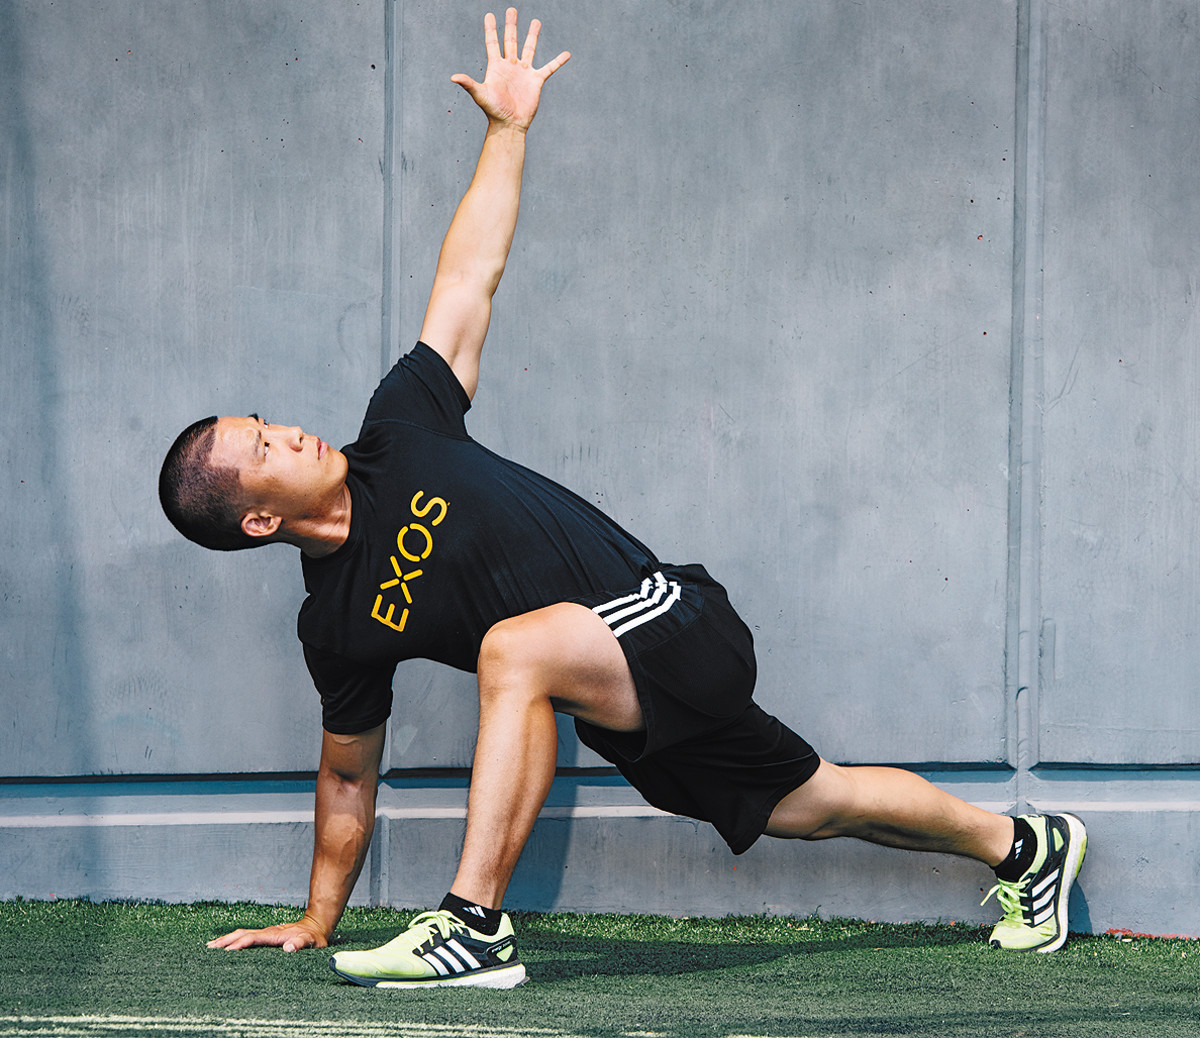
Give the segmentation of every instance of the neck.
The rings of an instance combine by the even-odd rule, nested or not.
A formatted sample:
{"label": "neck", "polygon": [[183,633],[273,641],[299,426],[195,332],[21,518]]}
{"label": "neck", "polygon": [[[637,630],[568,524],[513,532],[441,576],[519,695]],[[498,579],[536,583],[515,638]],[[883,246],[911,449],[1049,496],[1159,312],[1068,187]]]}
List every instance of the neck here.
{"label": "neck", "polygon": [[314,558],[321,558],[331,554],[345,543],[350,532],[352,504],[349,488],[343,483],[337,500],[327,509],[319,514],[292,521],[280,530],[280,538],[299,547],[304,555]]}

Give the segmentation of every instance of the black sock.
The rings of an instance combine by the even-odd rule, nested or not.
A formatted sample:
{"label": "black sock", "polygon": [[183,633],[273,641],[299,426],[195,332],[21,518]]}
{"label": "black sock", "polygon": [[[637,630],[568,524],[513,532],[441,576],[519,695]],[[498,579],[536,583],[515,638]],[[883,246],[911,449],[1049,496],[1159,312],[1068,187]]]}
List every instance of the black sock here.
{"label": "black sock", "polygon": [[500,910],[488,908],[463,899],[451,893],[447,893],[438,909],[451,912],[474,930],[488,936],[493,936],[498,932],[502,914]]}
{"label": "black sock", "polygon": [[1008,882],[1015,882],[1026,872],[1033,862],[1037,852],[1037,840],[1035,832],[1023,818],[1017,816],[1014,820],[1014,842],[1007,857],[993,869],[997,877]]}

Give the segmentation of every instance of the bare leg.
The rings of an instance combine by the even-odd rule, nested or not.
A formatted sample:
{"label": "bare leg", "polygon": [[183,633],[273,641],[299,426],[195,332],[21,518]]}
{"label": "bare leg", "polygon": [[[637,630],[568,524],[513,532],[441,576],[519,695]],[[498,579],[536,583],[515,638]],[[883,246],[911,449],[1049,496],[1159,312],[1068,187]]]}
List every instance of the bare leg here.
{"label": "bare leg", "polygon": [[565,602],[504,621],[487,633],[480,652],[478,672],[480,704],[479,731],[469,795],[467,829],[459,868],[451,890],[455,895],[497,909],[554,778],[557,753],[556,710],[617,731],[637,731],[644,726],[633,682],[620,646],[605,623],[585,607]]}
{"label": "bare leg", "polygon": [[778,837],[817,840],[847,835],[878,844],[906,849],[947,853],[974,858],[994,867],[1008,855],[1014,836],[1013,819],[977,808],[941,790],[919,776],[902,769],[879,767],[839,767],[823,760],[811,779],[779,802],[769,821],[766,834]]}
{"label": "bare leg", "polygon": [[[563,603],[503,621],[485,636],[478,663],[480,716],[463,852],[451,892],[465,899],[497,909],[553,780],[557,754],[556,710],[617,731],[637,731],[645,727],[633,683],[621,648],[604,622],[583,606]],[[1007,856],[1013,840],[1013,819],[971,806],[904,769],[869,767],[844,768],[824,761],[810,780],[779,802],[765,830],[771,836],[812,840],[849,836],[888,846],[969,856],[994,867]]]}

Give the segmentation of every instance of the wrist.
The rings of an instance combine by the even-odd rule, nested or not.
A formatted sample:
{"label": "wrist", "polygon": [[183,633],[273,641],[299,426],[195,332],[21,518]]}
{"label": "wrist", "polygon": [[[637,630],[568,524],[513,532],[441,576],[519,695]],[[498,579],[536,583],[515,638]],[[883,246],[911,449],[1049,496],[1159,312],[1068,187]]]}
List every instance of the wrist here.
{"label": "wrist", "polygon": [[529,126],[505,120],[489,117],[487,132],[488,136],[497,136],[523,142],[526,136]]}
{"label": "wrist", "polygon": [[315,931],[327,942],[332,938],[334,930],[336,927],[336,921],[331,925],[316,915],[311,911],[306,911],[300,923]]}

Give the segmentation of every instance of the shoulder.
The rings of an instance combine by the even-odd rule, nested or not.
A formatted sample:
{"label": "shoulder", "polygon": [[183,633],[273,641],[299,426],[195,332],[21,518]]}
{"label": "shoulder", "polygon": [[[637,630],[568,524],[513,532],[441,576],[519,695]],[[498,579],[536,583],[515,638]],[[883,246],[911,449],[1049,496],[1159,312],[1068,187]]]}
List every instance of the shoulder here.
{"label": "shoulder", "polygon": [[367,408],[363,429],[372,422],[383,420],[402,420],[436,429],[443,432],[465,432],[464,417],[470,406],[470,399],[445,360],[434,349],[419,341],[413,350],[401,357],[379,384]]}

